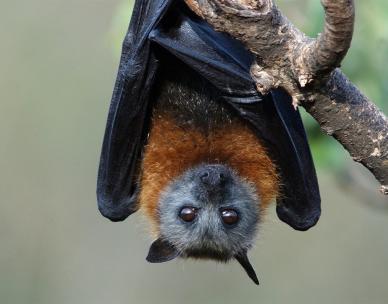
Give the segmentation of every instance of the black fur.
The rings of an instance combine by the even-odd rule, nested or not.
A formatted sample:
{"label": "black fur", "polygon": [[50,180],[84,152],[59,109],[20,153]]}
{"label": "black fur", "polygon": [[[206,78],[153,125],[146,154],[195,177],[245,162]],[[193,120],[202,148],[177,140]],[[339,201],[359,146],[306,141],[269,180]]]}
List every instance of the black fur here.
{"label": "black fur", "polygon": [[175,118],[178,124],[183,127],[190,127],[200,130],[206,134],[215,129],[232,123],[233,119],[236,119],[236,113],[233,113],[233,109],[225,103],[220,100],[221,93],[205,79],[182,63],[177,67],[176,63],[167,55],[163,55],[163,60],[165,68],[161,71],[165,71],[159,75],[157,98],[155,106],[154,115],[165,114]]}

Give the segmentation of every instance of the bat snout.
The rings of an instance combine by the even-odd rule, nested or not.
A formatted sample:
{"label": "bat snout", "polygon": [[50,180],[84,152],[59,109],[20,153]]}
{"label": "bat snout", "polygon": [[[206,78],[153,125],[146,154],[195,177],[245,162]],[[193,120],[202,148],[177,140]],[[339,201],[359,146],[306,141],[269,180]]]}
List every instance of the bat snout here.
{"label": "bat snout", "polygon": [[204,165],[198,168],[197,175],[198,181],[201,186],[209,190],[213,189],[214,190],[223,188],[227,182],[231,180],[232,176],[229,169],[225,166],[221,165]]}
{"label": "bat snout", "polygon": [[196,175],[197,179],[198,185],[202,190],[209,194],[222,192],[225,188],[225,187],[233,178],[231,171],[226,166],[222,165],[203,165],[197,169]]}

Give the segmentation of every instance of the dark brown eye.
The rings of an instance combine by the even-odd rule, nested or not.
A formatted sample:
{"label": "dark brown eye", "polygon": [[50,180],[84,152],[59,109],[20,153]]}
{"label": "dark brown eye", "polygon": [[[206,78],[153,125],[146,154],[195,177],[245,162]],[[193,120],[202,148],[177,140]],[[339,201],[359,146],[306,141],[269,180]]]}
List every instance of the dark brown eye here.
{"label": "dark brown eye", "polygon": [[224,209],[226,210],[222,210],[221,215],[223,222],[228,225],[233,225],[237,223],[239,219],[238,213],[235,210],[231,209]]}
{"label": "dark brown eye", "polygon": [[183,221],[188,222],[193,222],[197,215],[197,209],[193,207],[185,207],[183,208],[182,208],[179,214],[179,216]]}

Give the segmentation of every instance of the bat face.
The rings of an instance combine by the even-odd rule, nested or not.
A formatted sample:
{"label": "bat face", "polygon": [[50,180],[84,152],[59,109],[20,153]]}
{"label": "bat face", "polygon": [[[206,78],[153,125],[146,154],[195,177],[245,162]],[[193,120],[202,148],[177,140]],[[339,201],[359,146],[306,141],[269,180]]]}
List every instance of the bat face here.
{"label": "bat face", "polygon": [[150,263],[157,263],[169,261],[177,257],[189,258],[210,259],[226,262],[233,258],[239,262],[253,281],[259,284],[256,274],[247,257],[247,252],[251,247],[256,234],[260,216],[259,199],[253,186],[239,177],[235,172],[225,165],[213,164],[203,164],[189,170],[172,182],[162,194],[159,203],[159,222],[160,236],[151,246],[147,259]]}
{"label": "bat face", "polygon": [[228,166],[216,164],[202,164],[185,172],[182,176],[178,177],[161,195],[159,206],[160,224],[160,234],[162,238],[172,244],[182,257],[208,258],[225,261],[250,248],[254,239],[259,219],[259,199],[254,188],[247,182],[238,177]]}

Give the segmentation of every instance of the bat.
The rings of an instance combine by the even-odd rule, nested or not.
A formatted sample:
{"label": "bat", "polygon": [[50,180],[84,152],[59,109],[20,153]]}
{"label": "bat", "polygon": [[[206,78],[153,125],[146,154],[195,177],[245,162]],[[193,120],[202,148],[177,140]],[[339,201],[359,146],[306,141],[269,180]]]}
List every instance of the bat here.
{"label": "bat", "polygon": [[102,215],[113,221],[122,221],[139,209],[149,218],[155,239],[151,246],[146,260],[153,263],[167,262],[178,257],[185,258],[210,259],[223,262],[234,259],[239,262],[252,280],[258,285],[257,277],[246,253],[251,248],[266,209],[272,200],[276,198],[276,210],[279,218],[295,229],[303,231],[315,225],[321,214],[319,188],[310,149],[299,112],[293,108],[290,96],[279,88],[264,96],[258,92],[250,75],[253,56],[243,45],[226,34],[218,32],[188,9],[182,0],[136,0],[128,32],[124,40],[120,65],[109,111],[101,155],[97,185],[98,206]]}

